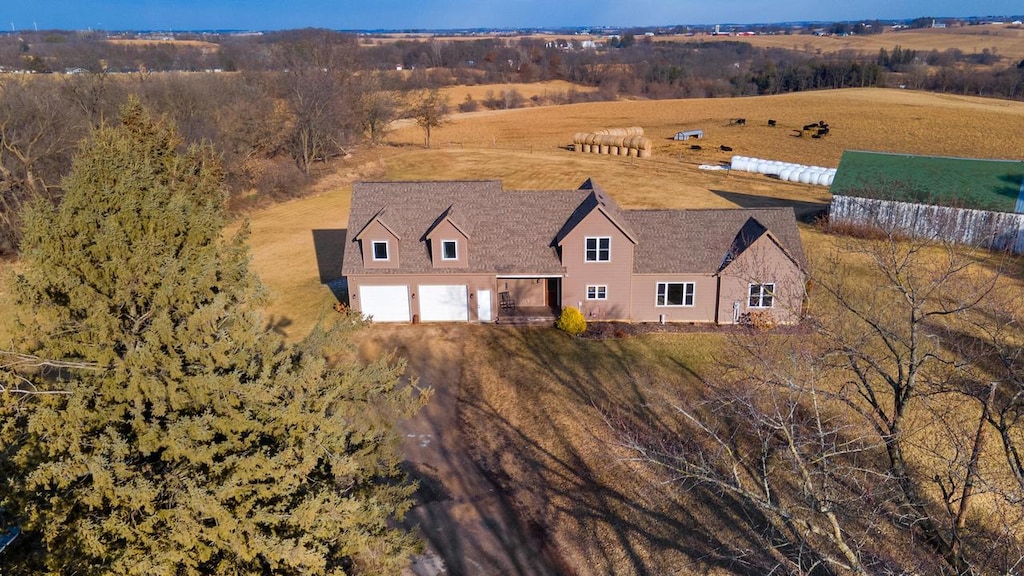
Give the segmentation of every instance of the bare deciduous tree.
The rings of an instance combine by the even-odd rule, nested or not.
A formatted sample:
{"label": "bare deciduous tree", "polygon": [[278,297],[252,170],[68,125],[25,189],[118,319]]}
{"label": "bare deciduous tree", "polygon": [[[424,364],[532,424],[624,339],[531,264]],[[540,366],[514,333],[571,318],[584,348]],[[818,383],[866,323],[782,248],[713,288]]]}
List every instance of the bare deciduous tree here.
{"label": "bare deciduous tree", "polygon": [[442,126],[448,122],[450,111],[448,96],[434,88],[421,92],[416,98],[411,111],[412,116],[424,131],[425,139],[425,147],[430,148],[431,142],[432,130]]}
{"label": "bare deciduous tree", "polygon": [[[771,553],[783,553],[792,573],[835,573],[916,572],[967,575],[1011,572],[1024,563],[1022,446],[1024,442],[1024,389],[1021,385],[1021,282],[1003,274],[1001,257],[927,239],[912,240],[889,235],[879,239],[844,240],[836,251],[813,264],[815,293],[808,334],[791,336],[752,334],[738,338],[727,357],[729,369],[710,377],[705,399],[677,402],[675,427],[637,425],[636,419],[611,420],[635,461],[663,469],[667,480],[702,485],[727,494],[760,513],[750,529],[763,532],[765,524],[786,544]],[[985,441],[991,429],[1001,438],[999,451]],[[908,552],[898,559],[891,548],[901,547]]]}

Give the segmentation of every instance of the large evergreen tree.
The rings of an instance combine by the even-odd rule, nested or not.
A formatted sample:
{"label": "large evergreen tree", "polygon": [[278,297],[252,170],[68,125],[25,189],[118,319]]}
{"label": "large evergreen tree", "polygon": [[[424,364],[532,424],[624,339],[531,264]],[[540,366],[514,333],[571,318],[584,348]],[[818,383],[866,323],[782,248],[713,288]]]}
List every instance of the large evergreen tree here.
{"label": "large evergreen tree", "polygon": [[59,209],[40,201],[25,214],[24,268],[16,286],[23,340],[19,352],[84,367],[19,374],[15,381],[64,392],[60,394],[23,394],[10,384],[2,395],[0,463],[6,476],[0,505],[26,529],[25,542],[4,557],[12,572],[68,574],[397,574],[417,544],[413,537],[388,523],[408,510],[412,488],[402,477],[394,421],[412,414],[420,404],[412,388],[398,385],[402,367],[393,363],[357,364],[343,349],[359,321],[348,316],[331,329],[319,329],[302,343],[288,346],[264,326],[258,311],[262,289],[248,270],[244,234],[224,241],[220,164],[208,148],[193,147],[184,152],[173,128],[149,115],[136,100],[125,106],[119,125],[98,129],[76,156]]}

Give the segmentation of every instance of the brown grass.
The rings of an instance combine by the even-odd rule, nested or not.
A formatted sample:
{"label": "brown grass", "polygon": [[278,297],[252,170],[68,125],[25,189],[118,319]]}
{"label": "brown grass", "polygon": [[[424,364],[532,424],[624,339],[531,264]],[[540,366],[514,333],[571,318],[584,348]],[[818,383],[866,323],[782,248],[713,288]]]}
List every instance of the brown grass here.
{"label": "brown grass", "polygon": [[[343,229],[347,224],[350,183],[356,179],[382,180],[499,179],[513,189],[568,189],[593,176],[626,208],[697,208],[802,203],[809,210],[829,202],[828,188],[784,182],[754,174],[703,171],[697,165],[727,162],[735,154],[836,167],[843,149],[855,149],[1019,159],[1024,148],[1024,133],[1006,128],[1024,121],[1024,103],[893,90],[867,89],[792,94],[783,96],[728,99],[595,103],[456,115],[453,123],[436,131],[434,150],[422,149],[422,132],[415,126],[400,128],[391,137],[392,146],[360,152],[355,158],[328,167],[315,195],[251,215],[253,266],[273,292],[268,314],[292,322],[284,331],[295,338],[307,333],[319,310],[325,310],[332,297],[320,282],[312,240],[313,229]],[[646,160],[574,153],[564,149],[577,131],[640,125],[655,142],[654,157]],[[791,137],[788,128],[821,119],[829,121],[833,133],[820,140]],[[704,151],[690,151],[690,144],[667,139],[683,127],[705,128]],[[731,117],[747,117],[747,126],[729,126]],[[806,230],[805,237],[810,252],[818,235]],[[732,154],[716,150],[719,143],[734,146]],[[765,124],[770,117],[780,124],[772,129]]]}
{"label": "brown grass", "polygon": [[516,91],[526,99],[525,107],[534,106],[533,97],[547,99],[567,93],[574,90],[580,93],[595,92],[597,88],[579,85],[560,80],[532,83],[514,83],[495,85],[456,86],[446,87],[441,90],[449,97],[449,104],[454,107],[466,100],[467,95],[480,104],[488,97],[489,92],[495,97],[500,99],[502,92]]}
{"label": "brown grass", "polygon": [[[897,44],[906,49],[928,52],[934,49],[941,51],[952,48],[961,50],[966,54],[980,53],[986,49],[1015,61],[1024,58],[1024,28],[1002,24],[989,24],[972,26],[956,26],[944,29],[887,30],[883,33],[859,36],[817,36],[810,34],[735,36],[705,34],[657,36],[653,41],[695,42],[736,41],[745,42],[757,47],[772,47],[824,55],[844,51],[851,51],[867,55],[876,55],[881,47],[890,50]],[[428,34],[394,34],[372,39],[371,43],[387,43],[402,40],[416,39],[420,40],[451,41],[478,40],[479,36],[440,36]],[[513,42],[526,38],[549,40],[562,39],[578,43],[584,40],[592,40],[603,43],[607,41],[605,36],[544,34],[529,36],[501,36]]]}
{"label": "brown grass", "polygon": [[[858,36],[817,36],[805,34],[797,35],[723,36],[700,35],[700,41],[737,41],[746,42],[756,47],[771,47],[824,55],[846,51],[850,51],[866,55],[877,55],[881,48],[891,51],[897,44],[903,49],[915,50],[923,54],[935,50],[959,49],[966,54],[979,54],[987,49],[996,55],[1007,57],[1012,63],[1024,58],[1024,29],[1001,24],[973,26],[960,26],[941,29],[888,30],[884,33]],[[674,37],[682,41],[694,40],[694,37]]]}
{"label": "brown grass", "polygon": [[107,42],[115,45],[134,46],[151,46],[164,45],[181,47],[200,48],[207,51],[220,51],[220,45],[215,43],[205,41],[195,40],[159,39],[108,39]]}
{"label": "brown grass", "polygon": [[[823,206],[830,198],[826,188],[778,181],[761,175],[698,170],[698,165],[727,162],[735,154],[835,167],[843,150],[852,149],[1019,159],[1024,148],[1024,132],[1008,129],[1024,121],[1024,103],[897,90],[863,89],[801,93],[781,96],[728,99],[595,103],[455,115],[453,123],[437,130],[435,150],[422,149],[422,133],[415,125],[398,129],[391,137],[392,146],[360,151],[351,159],[315,168],[323,171],[314,195],[250,214],[252,266],[272,292],[267,312],[290,338],[306,335],[320,314],[329,311],[333,296],[322,284],[312,230],[341,230],[347,225],[350,185],[353,180],[418,179],[501,179],[509,189],[561,189],[573,187],[592,176],[625,207],[701,208],[776,204],[781,201]],[[577,131],[640,125],[655,142],[654,157],[646,160],[568,152],[565,148]],[[820,140],[790,137],[789,128],[821,119],[830,123],[833,133]],[[676,142],[668,140],[680,128],[704,128],[701,152],[688,150],[693,141]],[[817,235],[805,230],[808,251],[814,250]],[[747,126],[728,125],[733,117],[746,117]],[[734,153],[717,151],[719,144],[732,145]],[[780,124],[772,129],[765,124],[770,117]]]}

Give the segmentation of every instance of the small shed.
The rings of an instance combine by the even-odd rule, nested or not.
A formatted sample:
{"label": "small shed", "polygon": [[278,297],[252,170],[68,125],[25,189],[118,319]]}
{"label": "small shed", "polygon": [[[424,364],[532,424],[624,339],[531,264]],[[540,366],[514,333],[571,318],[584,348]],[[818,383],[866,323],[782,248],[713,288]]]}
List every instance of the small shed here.
{"label": "small shed", "polygon": [[704,133],[703,130],[696,129],[698,130],[689,130],[677,132],[674,137],[674,140],[680,141],[684,141],[691,138],[700,139],[704,137]]}

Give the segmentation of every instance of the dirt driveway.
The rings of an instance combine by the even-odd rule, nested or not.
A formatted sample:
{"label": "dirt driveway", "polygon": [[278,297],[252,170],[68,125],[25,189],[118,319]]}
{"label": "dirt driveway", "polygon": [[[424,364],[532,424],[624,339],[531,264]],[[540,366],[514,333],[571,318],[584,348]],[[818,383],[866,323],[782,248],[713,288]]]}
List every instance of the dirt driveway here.
{"label": "dirt driveway", "polygon": [[425,554],[415,559],[408,573],[416,576],[553,575],[558,573],[541,551],[541,544],[523,530],[503,494],[469,456],[467,445],[459,430],[458,399],[464,357],[459,343],[467,328],[457,326],[374,326],[367,341],[362,344],[363,355],[370,357],[392,350],[408,361],[407,374],[419,379],[420,384],[432,387],[435,393],[426,408],[413,419],[400,427],[404,436],[403,446],[411,476],[420,481],[416,505],[407,517],[407,524],[418,527],[427,546]]}

